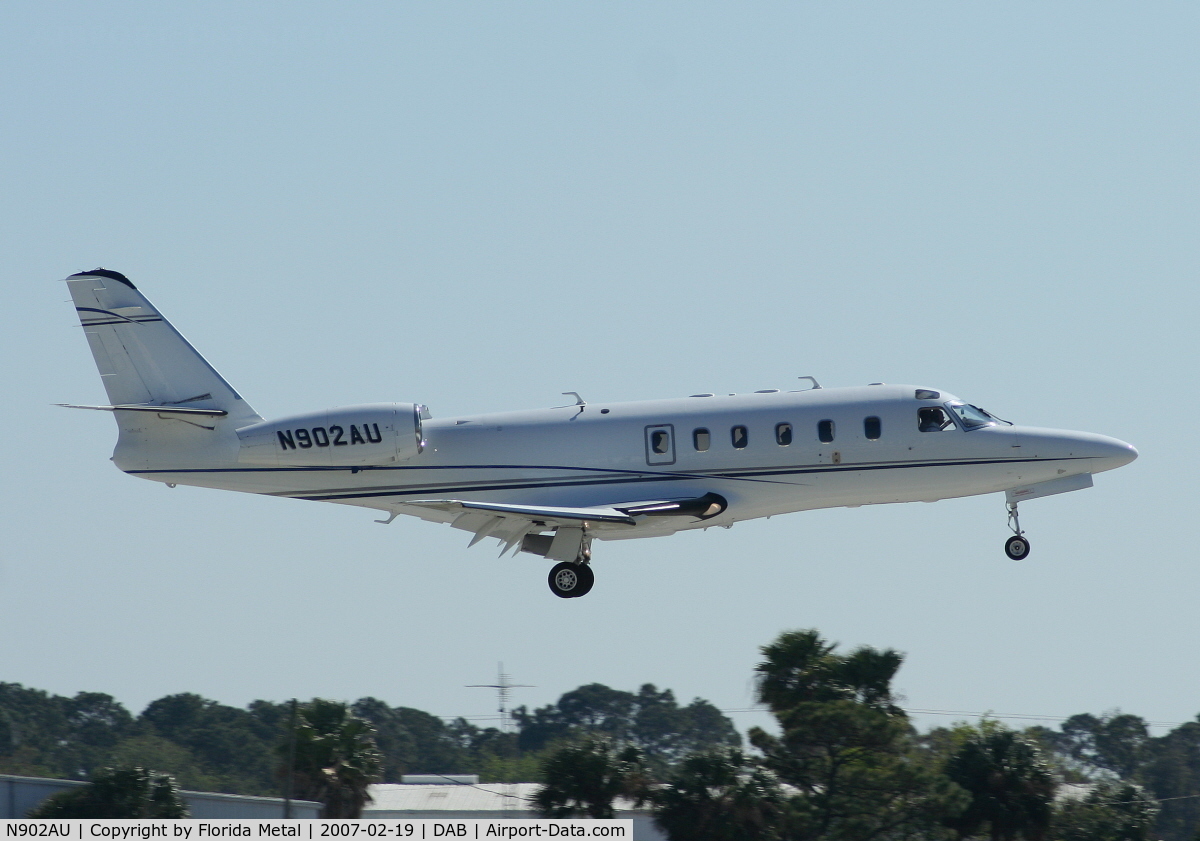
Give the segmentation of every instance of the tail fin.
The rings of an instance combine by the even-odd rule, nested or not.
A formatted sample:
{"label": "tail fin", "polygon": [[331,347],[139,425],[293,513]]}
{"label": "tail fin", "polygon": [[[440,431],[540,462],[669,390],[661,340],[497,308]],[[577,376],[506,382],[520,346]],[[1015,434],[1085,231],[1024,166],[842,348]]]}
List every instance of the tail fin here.
{"label": "tail fin", "polygon": [[221,376],[154,307],[126,277],[117,272],[99,268],[67,277],[68,286],[112,406],[127,406],[143,412],[150,407],[173,407],[212,411],[204,414],[223,415],[234,428],[263,420]]}

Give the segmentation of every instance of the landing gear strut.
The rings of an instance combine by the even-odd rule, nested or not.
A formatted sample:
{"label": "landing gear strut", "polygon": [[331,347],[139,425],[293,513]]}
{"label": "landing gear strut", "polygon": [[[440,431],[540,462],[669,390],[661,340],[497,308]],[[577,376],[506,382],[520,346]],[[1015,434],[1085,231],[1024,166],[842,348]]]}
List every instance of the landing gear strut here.
{"label": "landing gear strut", "polygon": [[1016,501],[1007,504],[1008,512],[1008,524],[1014,535],[1005,542],[1005,552],[1010,559],[1019,561],[1027,557],[1030,551],[1030,544],[1020,527],[1018,509]]}
{"label": "landing gear strut", "polygon": [[555,565],[551,570],[548,577],[548,583],[551,590],[555,595],[561,598],[574,598],[584,596],[591,590],[594,583],[594,574],[587,562],[562,562]]}

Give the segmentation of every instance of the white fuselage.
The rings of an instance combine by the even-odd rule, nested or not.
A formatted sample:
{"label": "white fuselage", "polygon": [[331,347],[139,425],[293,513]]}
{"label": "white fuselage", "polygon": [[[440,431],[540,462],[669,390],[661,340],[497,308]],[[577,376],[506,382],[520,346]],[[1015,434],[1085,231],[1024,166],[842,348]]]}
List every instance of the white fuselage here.
{"label": "white fuselage", "polygon": [[[1133,460],[1137,452],[1125,442],[1093,434],[994,424],[969,429],[961,420],[940,431],[919,431],[918,413],[924,407],[946,407],[957,399],[943,391],[932,399],[916,399],[917,386],[877,385],[577,406],[424,421],[424,450],[398,464],[351,467],[256,467],[236,464],[174,468],[165,464],[122,468],[133,474],[160,481],[362,506],[447,522],[454,516],[404,504],[438,497],[497,503],[585,507],[655,499],[681,499],[715,492],[729,501],[722,514],[706,521],[688,517],[646,518],[630,529],[596,534],[603,539],[644,537],[809,509],[945,499],[1002,491],[1112,469]],[[790,425],[790,439],[780,425]]]}

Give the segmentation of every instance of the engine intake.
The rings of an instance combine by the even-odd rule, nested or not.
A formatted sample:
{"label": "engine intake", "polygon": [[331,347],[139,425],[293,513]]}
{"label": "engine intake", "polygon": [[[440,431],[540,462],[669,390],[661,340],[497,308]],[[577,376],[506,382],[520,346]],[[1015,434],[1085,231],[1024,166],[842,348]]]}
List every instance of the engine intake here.
{"label": "engine intake", "polygon": [[238,463],[281,467],[386,465],[413,458],[423,450],[422,419],[430,416],[423,405],[410,403],[385,403],[354,406],[302,414],[249,426],[236,430],[240,443]]}

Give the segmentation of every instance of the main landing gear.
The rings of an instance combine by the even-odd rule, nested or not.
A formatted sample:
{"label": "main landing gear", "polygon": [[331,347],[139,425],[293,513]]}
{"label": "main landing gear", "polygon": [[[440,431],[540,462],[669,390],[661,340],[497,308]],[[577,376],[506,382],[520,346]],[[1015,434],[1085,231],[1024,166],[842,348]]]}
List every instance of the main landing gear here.
{"label": "main landing gear", "polygon": [[591,590],[594,583],[594,574],[589,565],[583,562],[562,562],[555,565],[551,570],[548,577],[549,587],[554,594],[561,598],[574,598],[584,596]]}
{"label": "main landing gear", "polygon": [[1005,542],[1005,552],[1010,559],[1019,561],[1025,559],[1030,551],[1030,544],[1020,527],[1017,503],[1013,502],[1007,504],[1008,512],[1008,524],[1014,535]]}

